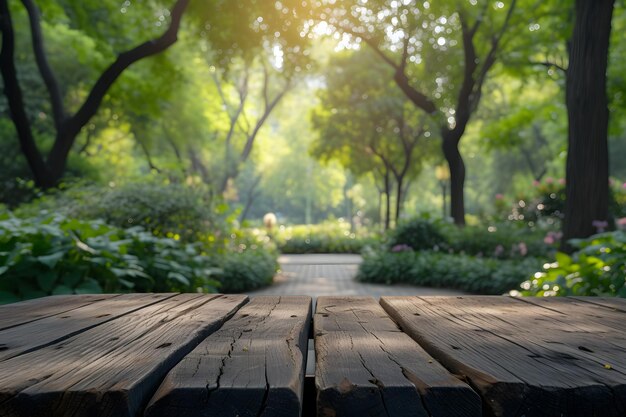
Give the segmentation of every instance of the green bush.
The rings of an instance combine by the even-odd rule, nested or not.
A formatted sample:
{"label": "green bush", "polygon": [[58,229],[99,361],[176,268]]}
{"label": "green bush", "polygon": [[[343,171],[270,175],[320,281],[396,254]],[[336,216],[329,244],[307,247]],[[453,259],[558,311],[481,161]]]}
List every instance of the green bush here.
{"label": "green bush", "polygon": [[358,234],[351,231],[348,222],[327,222],[319,225],[312,225],[282,226],[274,232],[273,237],[279,251],[285,254],[328,253],[359,253],[366,246],[376,242],[375,237],[362,230]]}
{"label": "green bush", "polygon": [[438,224],[431,220],[426,218],[415,218],[400,224],[392,233],[390,240],[390,246],[407,245],[415,251],[424,250],[430,250],[434,248],[439,248],[447,246],[447,239],[441,232]]}
{"label": "green bush", "polygon": [[157,236],[174,238],[186,242],[202,241],[207,244],[221,248],[228,243],[231,227],[230,220],[226,216],[226,206],[217,204],[205,187],[193,187],[182,184],[167,184],[152,180],[148,182],[126,184],[110,186],[87,186],[79,184],[66,184],[61,189],[50,192],[29,204],[21,206],[16,212],[21,217],[37,216],[40,211],[60,212],[71,218],[90,220],[99,219],[110,225],[120,228],[131,228],[139,226]]}
{"label": "green bush", "polygon": [[7,302],[55,294],[117,292],[148,292],[179,291],[192,292],[199,291],[214,292],[219,283],[211,277],[217,272],[210,258],[203,254],[202,247],[196,244],[184,244],[173,239],[157,237],[138,227],[123,229],[110,226],[100,220],[86,221],[69,219],[61,215],[23,219],[5,213],[0,219],[0,302]]}
{"label": "green bush", "polygon": [[487,226],[468,226],[461,228],[451,225],[446,226],[443,231],[448,240],[447,248],[449,252],[503,259],[519,259],[527,257],[546,257],[553,248],[544,242],[544,232],[523,227],[517,227],[510,224],[503,223]]}
{"label": "green bush", "polygon": [[238,293],[256,289],[270,285],[277,270],[278,266],[275,256],[268,250],[258,249],[248,249],[237,252],[231,252],[222,256],[219,261],[220,271],[218,279],[221,283],[221,290],[225,293]]}
{"label": "green bush", "polygon": [[537,272],[521,284],[522,291],[514,291],[512,295],[555,296],[567,296],[571,295],[586,296],[615,296],[626,297],[626,231],[617,231],[596,235],[584,240],[571,240],[570,244],[579,249],[570,256],[563,253],[557,253],[555,262],[544,264],[542,272]]}
{"label": "green bush", "polygon": [[525,277],[542,263],[537,258],[528,258],[520,261],[491,259],[429,251],[415,252],[408,250],[403,250],[396,252],[383,251],[365,251],[363,261],[358,270],[357,281],[390,284],[402,283],[422,286],[452,288],[479,294],[502,294],[517,286],[521,277]]}

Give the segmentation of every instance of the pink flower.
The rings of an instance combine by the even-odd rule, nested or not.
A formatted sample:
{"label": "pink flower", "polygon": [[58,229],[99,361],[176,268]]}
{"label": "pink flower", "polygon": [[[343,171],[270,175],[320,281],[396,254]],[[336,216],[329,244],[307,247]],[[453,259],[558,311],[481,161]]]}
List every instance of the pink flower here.
{"label": "pink flower", "polygon": [[549,177],[547,178],[546,179],[546,183],[548,184],[552,184],[554,180],[553,178]]}
{"label": "pink flower", "polygon": [[518,248],[521,256],[526,256],[528,252],[528,249],[526,244],[524,243],[526,242],[521,242],[518,244]]}
{"label": "pink flower", "polygon": [[562,232],[555,232],[551,231],[547,233],[547,234],[544,238],[544,243],[551,245],[561,240],[562,236]]}
{"label": "pink flower", "polygon": [[626,181],[622,186],[622,188],[626,189]]}
{"label": "pink flower", "polygon": [[498,200],[502,200],[504,198],[503,194],[498,193],[498,194],[495,195],[495,199]]}
{"label": "pink flower", "polygon": [[608,222],[607,221],[599,220],[594,220],[592,223],[592,224],[596,229],[597,233],[601,233],[605,231],[605,230],[608,226]]}
{"label": "pink flower", "polygon": [[408,245],[404,244],[400,244],[393,246],[391,249],[392,252],[401,252],[412,251],[412,247]]}
{"label": "pink flower", "polygon": [[617,227],[621,230],[626,230],[626,217],[618,219],[617,219],[616,223]]}
{"label": "pink flower", "polygon": [[[539,186],[540,184],[540,182],[536,180],[534,180],[532,184],[534,185],[532,186]],[[625,184],[625,189],[626,187],[626,182]]]}
{"label": "pink flower", "polygon": [[563,178],[562,178],[558,180],[559,184],[564,185],[566,184],[566,180]]}

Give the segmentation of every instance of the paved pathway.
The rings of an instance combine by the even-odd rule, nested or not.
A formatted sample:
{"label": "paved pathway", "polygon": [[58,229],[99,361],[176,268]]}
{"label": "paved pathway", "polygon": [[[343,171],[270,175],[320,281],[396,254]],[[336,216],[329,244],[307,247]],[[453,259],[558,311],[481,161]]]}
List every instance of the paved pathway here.
{"label": "paved pathway", "polygon": [[326,295],[351,295],[372,296],[376,298],[387,295],[463,295],[459,291],[411,286],[407,285],[385,285],[360,283],[353,280],[362,257],[358,255],[314,254],[310,255],[284,255],[279,258],[281,270],[274,279],[275,284],[261,290],[249,293],[253,295],[307,295],[315,297]]}

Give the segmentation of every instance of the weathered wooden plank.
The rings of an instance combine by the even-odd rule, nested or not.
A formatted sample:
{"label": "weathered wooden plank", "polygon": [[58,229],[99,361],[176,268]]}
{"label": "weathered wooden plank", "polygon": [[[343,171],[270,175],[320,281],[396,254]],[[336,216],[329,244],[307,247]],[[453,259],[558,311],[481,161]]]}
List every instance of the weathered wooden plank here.
{"label": "weathered wooden plank", "polygon": [[126,417],[135,416],[146,403],[168,371],[209,334],[215,330],[248,299],[244,296],[223,296],[192,294],[180,294],[98,326],[58,343],[5,361],[0,368],[0,416],[60,416],[95,416]]}
{"label": "weathered wooden plank", "polygon": [[612,297],[568,297],[568,298],[601,306],[606,307],[610,309],[615,311],[626,312],[626,298]]}
{"label": "weathered wooden plank", "polygon": [[101,324],[105,323],[125,314],[132,312],[176,295],[177,294],[126,294],[121,296],[109,298],[99,302],[95,302],[75,309],[0,331],[0,362],[13,357],[56,343]]}
{"label": "weathered wooden plank", "polygon": [[[601,359],[570,344],[598,336],[577,327],[580,323],[568,323],[562,315],[506,297],[383,297],[380,302],[387,312],[399,323],[403,330],[417,341],[432,355],[451,371],[463,376],[480,392],[489,414],[496,416],[558,417],[565,416],[624,416],[624,375],[621,371],[604,367]],[[612,353],[612,347],[607,344],[603,353]]]}
{"label": "weathered wooden plank", "polygon": [[407,335],[402,332],[372,297],[318,297],[314,324],[316,359],[316,384],[318,391],[317,406],[318,416],[481,416],[481,399],[471,388],[448,372]]}
{"label": "weathered wooden plank", "polygon": [[183,359],[168,375],[146,409],[145,417],[188,416],[268,416],[299,416],[302,406],[302,397],[308,334],[311,312],[311,297],[270,297],[254,297],[251,302],[242,308],[216,332],[203,341],[197,348]]}
{"label": "weathered wooden plank", "polygon": [[[571,324],[576,324],[579,329],[602,335],[606,334],[610,339],[620,338],[620,345],[626,347],[626,309],[621,311],[617,309],[580,299],[565,297],[518,297],[518,301],[535,305],[544,309],[543,311],[548,310],[554,313],[560,313],[560,316],[565,318]],[[553,314],[550,316],[558,318],[559,314]]]}
{"label": "weathered wooden plank", "polygon": [[1,330],[27,323],[47,317],[63,313],[85,305],[119,296],[119,294],[101,294],[97,295],[59,295],[24,301],[0,306],[0,330]]}

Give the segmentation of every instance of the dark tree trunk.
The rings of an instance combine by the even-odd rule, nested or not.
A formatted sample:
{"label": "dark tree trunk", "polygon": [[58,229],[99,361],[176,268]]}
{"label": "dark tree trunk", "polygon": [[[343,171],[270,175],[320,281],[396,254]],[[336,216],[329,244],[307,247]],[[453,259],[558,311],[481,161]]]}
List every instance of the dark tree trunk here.
{"label": "dark tree trunk", "polygon": [[14,61],[15,49],[15,43],[13,25],[7,0],[0,0],[0,29],[2,33],[2,48],[0,54],[0,69],[4,83],[4,93],[8,100],[10,115],[16,129],[20,144],[21,150],[25,157],[36,183],[44,185],[54,185],[50,183],[51,177],[42,155],[37,147],[25,109],[22,92],[19,85]]}
{"label": "dark tree trunk", "polygon": [[458,146],[460,138],[456,130],[442,130],[442,136],[443,140],[442,145],[444,156],[448,164],[450,173],[450,214],[453,219],[455,224],[461,226],[465,225],[464,185],[465,179],[465,167],[463,159],[459,151]]}
{"label": "dark tree trunk", "polygon": [[612,14],[615,0],[576,0],[575,22],[571,44],[569,65],[567,73],[566,101],[569,121],[569,137],[566,173],[566,203],[563,230],[564,250],[568,239],[588,237],[598,231],[594,222],[608,222],[608,202],[609,198],[608,181],[608,150],[607,135],[609,114],[607,104],[606,77]]}
{"label": "dark tree trunk", "polygon": [[390,176],[388,170],[385,175],[384,184],[384,192],[386,197],[385,206],[385,216],[384,229],[385,231],[389,230],[390,226],[391,212],[391,204],[390,197],[391,191]]}
{"label": "dark tree trunk", "polygon": [[139,60],[160,53],[168,48],[176,42],[182,16],[190,0],[177,0],[171,11],[171,21],[169,27],[160,37],[150,40],[119,54],[114,62],[102,72],[83,103],[74,115],[68,117],[65,113],[58,83],[51,68],[48,64],[41,27],[39,12],[33,0],[21,0],[29,14],[30,30],[34,53],[39,71],[49,93],[56,131],[55,140],[48,156],[44,158],[36,143],[25,110],[22,94],[16,72],[14,58],[14,31],[7,0],[0,0],[0,29],[2,33],[2,49],[0,53],[0,70],[5,85],[4,93],[8,101],[12,120],[16,128],[21,148],[27,160],[37,186],[44,188],[54,187],[62,177],[65,170],[69,153],[80,131],[96,113],[102,101],[112,85],[126,69]]}
{"label": "dark tree trunk", "polygon": [[399,218],[400,218],[401,211],[401,207],[404,200],[404,195],[403,182],[404,178],[400,177],[397,179],[396,190],[397,188],[396,195],[396,201],[395,222],[396,226],[397,226]]}

